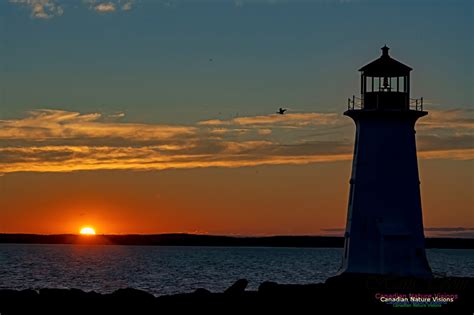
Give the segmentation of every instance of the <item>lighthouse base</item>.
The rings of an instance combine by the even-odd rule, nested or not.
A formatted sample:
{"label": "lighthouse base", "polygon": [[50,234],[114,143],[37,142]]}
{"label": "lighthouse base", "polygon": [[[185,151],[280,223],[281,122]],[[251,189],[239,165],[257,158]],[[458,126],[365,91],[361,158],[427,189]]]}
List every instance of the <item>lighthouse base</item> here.
{"label": "lighthouse base", "polygon": [[346,251],[352,251],[351,255],[346,256],[340,274],[349,273],[359,273],[408,277],[427,278],[432,278],[432,273],[427,260],[424,245],[424,239],[421,233],[414,235],[402,227],[402,225],[386,224],[378,222],[375,225],[375,231],[371,240],[362,240],[359,238],[346,238]]}

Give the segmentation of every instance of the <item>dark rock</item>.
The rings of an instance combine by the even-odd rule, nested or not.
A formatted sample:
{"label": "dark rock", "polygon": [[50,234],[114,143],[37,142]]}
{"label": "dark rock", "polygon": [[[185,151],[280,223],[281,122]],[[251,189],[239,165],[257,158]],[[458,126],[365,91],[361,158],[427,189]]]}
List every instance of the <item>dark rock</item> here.
{"label": "dark rock", "polygon": [[248,281],[245,279],[238,279],[234,284],[224,291],[225,294],[242,294],[245,290],[248,284]]}
{"label": "dark rock", "polygon": [[44,288],[39,290],[39,294],[41,298],[52,298],[56,299],[61,298],[66,298],[70,297],[70,290],[68,289],[48,288]]}
{"label": "dark rock", "polygon": [[264,281],[266,282],[261,283],[258,289],[258,292],[261,293],[266,293],[273,292],[276,290],[278,290],[278,286],[279,286],[277,283],[269,281]]}
{"label": "dark rock", "polygon": [[20,291],[12,290],[0,290],[0,314],[29,314],[32,309],[38,305],[39,296],[37,292],[33,290],[24,290]]}
{"label": "dark rock", "polygon": [[2,289],[1,291],[0,289],[0,304],[7,303],[10,301],[14,300],[19,299],[23,301],[29,301],[38,298],[38,294],[35,290],[29,289],[19,291],[15,290],[6,289]]}
{"label": "dark rock", "polygon": [[19,296],[20,298],[33,299],[38,298],[38,292],[34,290],[30,289],[27,289],[19,291]]}
{"label": "dark rock", "polygon": [[[369,314],[411,314],[415,313],[430,314],[473,314],[474,278],[446,278],[424,279],[400,278],[370,275],[346,275],[328,279],[326,283],[301,285],[289,284],[278,284],[274,282],[265,282],[260,285],[258,291],[245,291],[248,283],[245,279],[239,280],[223,293],[213,293],[201,288],[192,293],[187,293],[156,297],[146,292],[132,288],[118,290],[110,294],[102,294],[74,289],[41,289],[38,294],[35,290],[0,290],[0,313],[12,315],[19,314],[69,314],[180,314],[189,312],[209,314],[276,313],[301,314],[350,314],[354,313]],[[457,300],[437,308],[396,308],[375,298],[377,293],[389,294],[396,293],[410,293],[449,294],[458,296]]]}
{"label": "dark rock", "polygon": [[206,296],[211,295],[211,292],[208,290],[204,288],[199,288],[195,290],[194,293],[196,295],[202,296]]}
{"label": "dark rock", "polygon": [[130,288],[122,288],[124,289],[119,289],[115,291],[111,294],[112,297],[130,300],[142,300],[140,301],[146,300],[150,301],[155,299],[155,297],[151,294],[147,292],[138,289]]}

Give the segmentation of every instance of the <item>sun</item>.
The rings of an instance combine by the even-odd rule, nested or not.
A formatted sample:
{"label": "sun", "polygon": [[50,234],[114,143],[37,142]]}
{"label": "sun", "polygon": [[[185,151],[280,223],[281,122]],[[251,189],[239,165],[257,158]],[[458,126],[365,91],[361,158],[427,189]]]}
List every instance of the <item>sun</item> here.
{"label": "sun", "polygon": [[83,235],[94,235],[96,234],[95,230],[91,227],[84,227],[80,230],[80,234]]}

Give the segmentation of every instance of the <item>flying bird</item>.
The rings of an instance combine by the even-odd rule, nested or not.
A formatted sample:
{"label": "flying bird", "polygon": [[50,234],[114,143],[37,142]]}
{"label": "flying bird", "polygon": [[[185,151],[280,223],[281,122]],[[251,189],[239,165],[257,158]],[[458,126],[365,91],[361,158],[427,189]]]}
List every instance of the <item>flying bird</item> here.
{"label": "flying bird", "polygon": [[283,115],[287,110],[287,109],[282,108],[278,108],[280,109],[275,113]]}

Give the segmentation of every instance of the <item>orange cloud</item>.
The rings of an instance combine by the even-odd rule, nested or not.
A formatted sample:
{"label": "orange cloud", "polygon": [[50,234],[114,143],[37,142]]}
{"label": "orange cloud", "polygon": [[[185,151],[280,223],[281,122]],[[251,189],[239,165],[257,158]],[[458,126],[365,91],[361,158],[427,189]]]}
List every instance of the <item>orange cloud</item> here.
{"label": "orange cloud", "polygon": [[[350,123],[349,119],[340,118],[338,114],[315,113],[242,117],[224,121],[204,121],[192,126],[145,124],[112,121],[98,113],[85,114],[58,110],[36,110],[23,119],[0,120],[0,173],[21,172],[66,172],[82,170],[117,169],[142,170],[160,170],[172,168],[237,167],[284,164],[303,164],[352,160],[353,131],[338,128]],[[474,159],[474,149],[472,145],[471,124],[459,113],[439,113],[435,111],[434,118],[422,127],[423,131],[417,134],[419,138],[419,157],[423,159],[441,159],[464,160]],[[432,126],[443,125],[438,121],[447,117],[449,127],[440,131]],[[124,118],[122,113],[116,118]]]}
{"label": "orange cloud", "polygon": [[55,16],[62,16],[64,12],[62,6],[59,5],[56,0],[9,0],[10,3],[26,6],[30,7],[31,11],[31,17],[41,19],[47,19],[51,18]]}
{"label": "orange cloud", "polygon": [[107,3],[100,3],[94,6],[94,10],[98,12],[103,13],[113,12],[117,9],[116,8],[115,4],[110,2],[105,2]]}
{"label": "orange cloud", "polygon": [[454,129],[463,130],[466,132],[472,132],[474,128],[474,116],[473,118],[474,111],[470,110],[456,109],[452,109],[450,110],[430,110],[428,115],[419,121],[418,125],[420,130],[439,129]]}
{"label": "orange cloud", "polygon": [[[49,19],[58,16],[62,16],[64,13],[64,5],[69,1],[63,0],[8,0],[10,3],[27,7],[29,7],[31,11],[31,17],[39,19]],[[111,13],[119,10],[124,11],[131,11],[135,0],[79,0],[76,2],[81,2],[95,12],[100,13]]]}
{"label": "orange cloud", "polygon": [[159,140],[167,139],[179,136],[189,136],[195,133],[196,128],[187,126],[153,125],[148,124],[120,123],[107,122],[100,120],[102,116],[100,113],[82,114],[75,112],[70,112],[59,110],[52,110],[45,109],[30,112],[27,118],[15,120],[0,120],[0,139],[26,139],[36,141],[43,141],[55,139],[94,138],[120,138],[140,141],[147,140]]}
{"label": "orange cloud", "polygon": [[472,148],[470,149],[465,149],[443,150],[422,151],[418,153],[418,156],[423,159],[439,159],[462,160],[470,160],[474,159],[474,149]]}
{"label": "orange cloud", "polygon": [[[260,155],[252,153],[254,148],[270,145],[269,143],[227,143],[228,147],[224,153],[217,155],[207,154],[191,155],[193,154],[183,155],[179,154],[165,155],[160,152],[159,148],[153,147],[127,148],[105,147],[69,147],[65,146],[53,147],[5,148],[0,149],[3,160],[0,164],[0,173],[21,172],[66,172],[82,170],[126,169],[131,170],[160,170],[174,168],[227,167],[235,167],[286,164],[305,164],[319,162],[328,162],[352,159],[352,154],[332,154],[289,156]],[[5,158],[11,158],[5,162]]]}
{"label": "orange cloud", "polygon": [[273,132],[272,131],[271,129],[259,129],[258,132],[258,134],[263,135],[269,135]]}
{"label": "orange cloud", "polygon": [[[229,143],[226,151],[217,155],[211,154],[177,154],[167,155],[162,153],[159,147],[122,148],[112,147],[40,147],[18,148],[1,148],[2,161],[0,165],[0,173],[21,172],[66,172],[82,170],[117,169],[140,170],[157,170],[183,168],[222,167],[239,167],[265,165],[295,164],[303,164],[352,160],[352,153],[291,155],[264,155],[253,152],[258,148],[271,147],[272,143]],[[474,148],[465,150],[448,150],[419,152],[419,157],[423,159],[444,159],[463,160],[474,159]],[[6,157],[11,159],[8,161],[3,161]]]}
{"label": "orange cloud", "polygon": [[290,113],[284,115],[276,114],[256,116],[239,117],[228,120],[219,120],[215,119],[202,121],[197,124],[202,125],[214,126],[223,125],[239,125],[243,126],[252,125],[289,126],[307,126],[311,125],[320,126],[325,125],[348,124],[349,122],[343,118],[341,114],[331,113]]}

